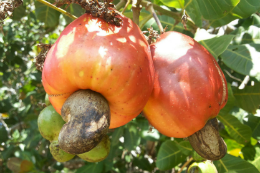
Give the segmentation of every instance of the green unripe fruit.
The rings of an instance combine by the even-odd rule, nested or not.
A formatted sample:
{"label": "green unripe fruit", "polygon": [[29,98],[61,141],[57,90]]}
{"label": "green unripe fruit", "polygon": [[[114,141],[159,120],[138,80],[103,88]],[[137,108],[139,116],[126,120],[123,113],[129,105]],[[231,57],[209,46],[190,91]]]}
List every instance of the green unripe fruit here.
{"label": "green unripe fruit", "polygon": [[108,156],[110,149],[110,141],[107,135],[105,136],[104,136],[100,143],[98,145],[88,152],[82,154],[78,154],[79,157],[86,161],[91,162],[98,162],[103,160]]}
{"label": "green unripe fruit", "polygon": [[76,155],[74,155],[67,153],[60,148],[58,142],[59,141],[52,141],[49,148],[50,148],[50,151],[55,160],[59,162],[65,162],[70,160]]}
{"label": "green unripe fruit", "polygon": [[188,173],[218,173],[218,172],[215,166],[211,161],[207,160],[207,161],[196,163],[198,162],[195,162],[191,165],[190,166],[188,169]]}
{"label": "green unripe fruit", "polygon": [[45,102],[46,106],[52,105],[51,104],[49,100],[49,95],[47,93],[45,96]]}
{"label": "green unripe fruit", "polygon": [[57,140],[61,129],[65,122],[62,118],[55,110],[52,105],[50,105],[48,106],[42,110],[38,118],[38,127],[41,134],[44,138],[50,141]]}

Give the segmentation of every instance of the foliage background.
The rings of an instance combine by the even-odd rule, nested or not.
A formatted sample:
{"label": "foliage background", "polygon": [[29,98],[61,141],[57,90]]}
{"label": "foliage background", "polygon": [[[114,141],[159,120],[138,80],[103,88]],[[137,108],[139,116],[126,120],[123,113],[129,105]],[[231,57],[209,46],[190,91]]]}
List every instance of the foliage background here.
{"label": "foliage background", "polygon": [[[53,44],[65,26],[73,20],[35,0],[24,0],[23,5],[14,10],[13,16],[4,21],[4,25],[0,27],[0,172],[6,173],[11,172],[71,172],[80,173],[91,172],[95,173],[112,172],[177,172],[180,168],[192,155],[193,151],[188,141],[181,139],[175,139],[164,136],[155,129],[151,131],[148,121],[141,115],[126,125],[110,132],[111,146],[110,155],[104,161],[97,163],[88,163],[77,157],[65,163],[56,162],[52,157],[48,149],[49,141],[42,138],[38,130],[37,123],[38,114],[44,107],[45,92],[41,83],[41,72],[36,70],[34,57],[41,51],[36,45],[42,43]],[[221,128],[220,133],[227,143],[228,153],[224,158],[213,162],[220,173],[229,172],[242,173],[246,172],[255,173],[260,172],[260,46],[260,1],[254,0],[215,0],[211,1],[203,0],[153,0],[154,7],[163,26],[167,26],[167,31],[172,30],[184,33],[194,38],[210,51],[218,61],[226,77],[228,83],[229,99],[225,108],[221,110],[218,116],[219,124]],[[151,14],[143,7],[140,14],[140,21],[139,25],[142,30],[146,30],[152,25],[154,29],[159,30]],[[85,12],[77,4],[72,4],[67,7],[61,6],[78,17]],[[185,29],[181,21],[184,8],[190,18]],[[123,14],[132,19],[131,3]],[[118,0],[113,1],[122,12],[125,1],[120,6]],[[141,1],[143,6],[148,2]]]}

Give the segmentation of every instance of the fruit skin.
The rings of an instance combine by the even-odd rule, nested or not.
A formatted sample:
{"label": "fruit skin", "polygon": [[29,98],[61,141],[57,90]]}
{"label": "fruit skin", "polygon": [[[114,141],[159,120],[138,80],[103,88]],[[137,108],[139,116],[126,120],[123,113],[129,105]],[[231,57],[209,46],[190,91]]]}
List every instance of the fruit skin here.
{"label": "fruit skin", "polygon": [[55,160],[59,162],[65,162],[70,160],[76,155],[74,155],[67,153],[60,148],[58,142],[59,141],[54,140],[56,141],[52,141],[49,147],[50,149],[50,151]]}
{"label": "fruit skin", "polygon": [[215,166],[212,162],[208,160],[209,161],[199,162],[200,163],[195,162],[191,165],[190,165],[188,169],[188,173],[218,173],[218,172]]}
{"label": "fruit skin", "polygon": [[62,118],[56,111],[52,105],[50,105],[46,107],[40,112],[37,122],[38,120],[38,127],[41,134],[44,138],[50,141],[57,140],[58,140],[60,130],[65,123],[65,122]]}
{"label": "fruit skin", "polygon": [[145,38],[137,25],[129,19],[123,16],[118,16],[122,21],[122,25],[118,27],[112,24],[108,24],[102,19],[93,17],[89,14],[84,14],[65,28],[56,42],[49,51],[46,58],[42,74],[42,80],[45,91],[49,94],[49,98],[56,111],[60,114],[62,105],[69,96],[74,92],[80,89],[90,89],[103,95],[108,100],[111,112],[111,119],[110,128],[115,128],[125,124],[137,116],[141,112],[147,101],[152,91],[153,85],[153,79],[154,69],[149,46]]}
{"label": "fruit skin", "polygon": [[220,110],[226,104],[228,95],[227,90],[227,84],[224,76],[214,57],[200,44],[190,37],[174,31],[162,34],[156,43],[151,44],[151,49],[155,70],[155,76],[154,89],[144,109],[144,113],[149,122],[160,132],[165,135],[170,137],[183,138],[189,136],[204,127],[204,126],[208,120],[217,116]]}
{"label": "fruit skin", "polygon": [[82,154],[78,154],[79,157],[84,160],[90,162],[99,162],[103,160],[109,155],[110,147],[110,141],[108,136],[106,136],[108,135],[104,136],[100,143],[94,148],[88,152]]}

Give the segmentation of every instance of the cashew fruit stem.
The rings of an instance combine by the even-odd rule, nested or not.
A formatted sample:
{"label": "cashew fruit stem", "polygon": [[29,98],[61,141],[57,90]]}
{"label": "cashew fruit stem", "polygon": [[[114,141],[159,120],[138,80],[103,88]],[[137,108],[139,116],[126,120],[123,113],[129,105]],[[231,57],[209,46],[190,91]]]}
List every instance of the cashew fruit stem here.
{"label": "cashew fruit stem", "polygon": [[81,154],[89,151],[98,145],[98,144],[107,133],[109,129],[110,123],[110,111],[108,103],[106,99],[100,94],[91,90],[78,90],[71,95],[65,102],[62,107],[61,111],[61,115],[66,124],[64,124],[59,134],[58,140],[60,148],[68,153],[73,154]]}
{"label": "cashew fruit stem", "polygon": [[214,119],[209,120],[203,128],[192,135],[188,137],[188,139],[190,143],[193,148],[199,155],[208,160],[218,160],[224,157],[227,151],[227,147],[224,141],[219,134],[218,129],[218,123],[216,118],[212,118]]}

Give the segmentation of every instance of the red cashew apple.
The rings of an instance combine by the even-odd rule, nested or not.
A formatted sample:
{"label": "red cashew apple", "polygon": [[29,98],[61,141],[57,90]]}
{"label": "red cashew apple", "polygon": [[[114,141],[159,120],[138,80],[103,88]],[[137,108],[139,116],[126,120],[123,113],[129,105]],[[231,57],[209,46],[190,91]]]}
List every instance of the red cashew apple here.
{"label": "red cashew apple", "polygon": [[[44,65],[42,73],[42,80],[44,88],[48,95],[51,103],[57,112],[61,114],[61,109],[65,102],[75,91],[82,90],[94,91],[94,93],[100,94],[104,103],[107,101],[110,110],[111,118],[110,122],[105,123],[111,128],[115,128],[124,125],[137,116],[143,109],[152,91],[153,87],[154,69],[149,46],[145,38],[137,25],[129,19],[121,15],[116,16],[122,20],[121,26],[117,26],[107,23],[102,19],[94,17],[90,14],[84,14],[66,27],[48,53]],[[76,127],[80,128],[86,125],[98,126],[102,125],[103,121],[109,121],[110,118],[105,118],[101,115],[93,122],[94,118],[90,118],[87,122],[83,121],[82,117],[76,121],[84,124]],[[65,121],[76,120],[72,118],[71,112],[72,107],[66,106],[63,111],[66,115],[62,116]],[[84,112],[98,112],[101,108],[88,109],[84,111],[80,110],[82,105],[77,107],[77,100],[74,106],[77,113],[81,114]],[[79,154],[87,151],[90,149],[79,152],[64,150],[68,153]],[[82,97],[84,103],[84,98],[89,98],[90,104],[92,105],[91,101],[96,100],[89,97],[91,96]],[[60,134],[68,134],[71,129],[67,129],[68,132],[63,133],[64,127]],[[95,105],[100,105],[97,99]],[[70,140],[66,145],[72,145]],[[104,136],[102,134],[98,141]],[[64,138],[60,136],[59,141]],[[75,144],[79,143],[74,139]],[[109,113],[104,113],[110,117]],[[86,142],[91,141],[86,138]],[[93,95],[92,91],[89,95]]]}
{"label": "red cashew apple", "polygon": [[182,138],[190,136],[204,127],[208,120],[212,119],[217,116],[221,108],[225,106],[228,97],[226,80],[215,58],[201,45],[189,36],[176,32],[166,32],[154,43],[150,45],[155,69],[155,79],[153,91],[144,109],[144,113],[150,124],[163,134],[170,137]]}

